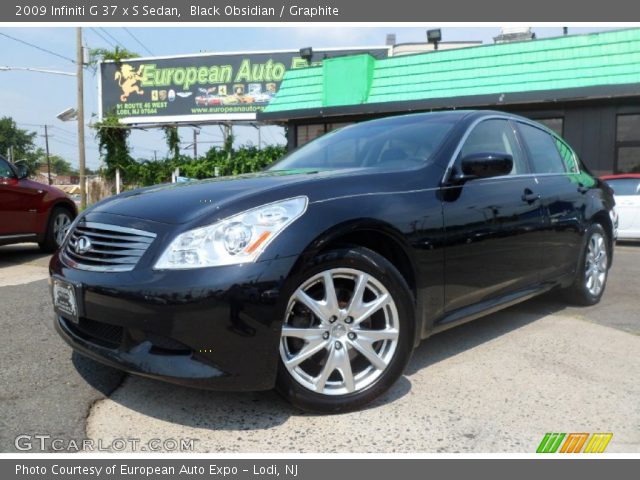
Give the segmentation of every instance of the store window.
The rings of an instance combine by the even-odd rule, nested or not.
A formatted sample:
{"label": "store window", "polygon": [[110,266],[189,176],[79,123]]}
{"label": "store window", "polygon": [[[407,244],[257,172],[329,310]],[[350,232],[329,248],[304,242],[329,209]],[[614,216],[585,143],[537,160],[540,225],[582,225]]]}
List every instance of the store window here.
{"label": "store window", "polygon": [[326,132],[327,131],[328,132],[345,127],[349,125],[351,125],[352,124],[347,122],[343,122],[341,123],[335,123],[327,124]]}
{"label": "store window", "polygon": [[559,135],[563,136],[563,117],[556,117],[558,118],[535,119],[535,121],[545,126]]}
{"label": "store window", "polygon": [[337,123],[318,124],[304,125],[297,125],[297,147],[301,146],[331,131],[351,125],[353,123],[347,122],[341,122]]}
{"label": "store window", "polygon": [[311,124],[309,125],[298,125],[296,130],[297,140],[297,146],[301,146],[318,137],[322,136],[327,131],[325,130],[326,124]]}
{"label": "store window", "polygon": [[617,115],[616,146],[616,162],[615,171],[621,173],[636,173],[640,172],[640,114],[632,114],[628,115]]}

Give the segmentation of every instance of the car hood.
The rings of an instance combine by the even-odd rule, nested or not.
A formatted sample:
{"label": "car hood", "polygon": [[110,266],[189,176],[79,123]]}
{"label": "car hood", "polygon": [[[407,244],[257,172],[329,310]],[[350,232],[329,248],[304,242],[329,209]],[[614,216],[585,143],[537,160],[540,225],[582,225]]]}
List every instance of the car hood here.
{"label": "car hood", "polygon": [[140,218],[162,223],[177,224],[192,222],[203,216],[214,215],[218,211],[234,203],[260,195],[273,190],[288,190],[282,195],[300,195],[299,188],[296,193],[289,192],[287,187],[300,184],[304,182],[353,174],[353,170],[320,171],[312,170],[289,170],[256,173],[229,177],[221,177],[197,181],[158,185],[129,191],[102,201],[90,209],[92,213],[106,213]]}

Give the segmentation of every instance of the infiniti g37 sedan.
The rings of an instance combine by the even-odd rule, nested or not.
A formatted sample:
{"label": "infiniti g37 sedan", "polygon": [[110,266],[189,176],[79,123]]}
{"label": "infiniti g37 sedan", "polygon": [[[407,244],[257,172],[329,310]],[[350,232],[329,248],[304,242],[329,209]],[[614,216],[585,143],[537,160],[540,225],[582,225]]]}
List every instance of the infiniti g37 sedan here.
{"label": "infiniti g37 sedan", "polygon": [[402,374],[414,347],[428,336],[556,288],[561,289],[572,302],[591,306],[602,297],[613,253],[613,196],[610,188],[591,175],[568,144],[547,128],[518,116],[490,111],[458,111],[400,116],[356,124],[328,134],[300,148],[262,173],[138,189],[104,200],[79,215],[50,265],[56,331],[79,353],[126,371],[179,384],[212,389],[257,390],[276,388],[295,405],[305,410],[332,412],[356,409],[384,393]]}

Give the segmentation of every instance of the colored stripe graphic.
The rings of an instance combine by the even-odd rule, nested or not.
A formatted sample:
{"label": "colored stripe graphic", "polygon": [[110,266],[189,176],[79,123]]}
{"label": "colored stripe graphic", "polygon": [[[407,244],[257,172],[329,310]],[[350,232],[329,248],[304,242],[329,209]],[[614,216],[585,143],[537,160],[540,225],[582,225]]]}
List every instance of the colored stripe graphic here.
{"label": "colored stripe graphic", "polygon": [[[591,434],[587,433],[556,433],[550,432],[545,434],[535,453],[581,453],[603,453],[611,440],[613,433],[607,432],[600,432]],[[586,442],[586,448],[582,449]],[[567,437],[563,444],[561,442]],[[561,443],[562,447],[558,450]]]}
{"label": "colored stripe graphic", "polygon": [[555,453],[564,438],[566,434],[564,433],[546,433],[536,452],[539,453]]}
{"label": "colored stripe graphic", "polygon": [[588,438],[590,433],[570,433],[567,437],[559,453],[580,453],[581,449]]}
{"label": "colored stripe graphic", "polygon": [[591,438],[586,447],[583,453],[603,453],[611,439],[614,433],[594,433]]}

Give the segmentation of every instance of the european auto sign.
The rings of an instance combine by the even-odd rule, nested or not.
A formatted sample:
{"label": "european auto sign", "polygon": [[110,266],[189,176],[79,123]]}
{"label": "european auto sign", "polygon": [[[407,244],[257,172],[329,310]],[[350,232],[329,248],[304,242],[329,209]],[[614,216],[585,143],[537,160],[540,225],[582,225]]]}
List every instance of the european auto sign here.
{"label": "european auto sign", "polygon": [[314,50],[311,61],[301,58],[298,51],[253,52],[220,54],[203,54],[182,56],[129,59],[118,62],[104,62],[100,64],[100,118],[113,113],[124,123],[168,123],[210,121],[255,120],[257,111],[263,110],[276,93],[287,70],[319,65],[324,58],[367,52],[378,58],[387,57],[388,47],[371,47]]}

